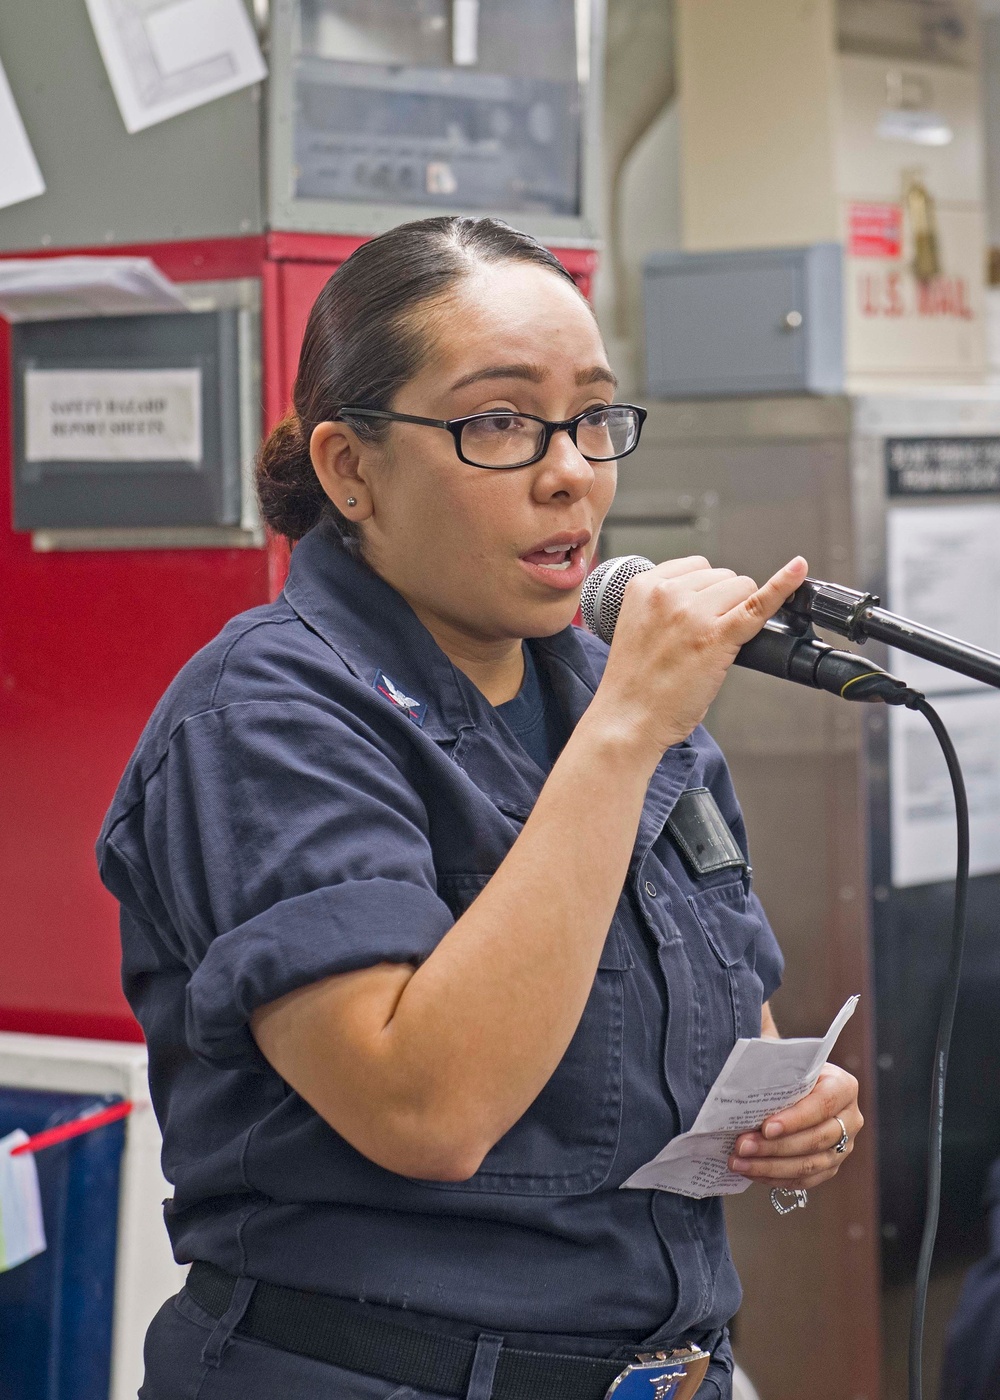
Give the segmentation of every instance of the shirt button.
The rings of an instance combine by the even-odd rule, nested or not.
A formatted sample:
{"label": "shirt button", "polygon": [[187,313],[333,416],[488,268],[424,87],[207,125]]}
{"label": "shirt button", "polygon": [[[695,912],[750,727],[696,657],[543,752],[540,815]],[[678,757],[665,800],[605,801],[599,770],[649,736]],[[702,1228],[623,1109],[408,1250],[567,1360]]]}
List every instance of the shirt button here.
{"label": "shirt button", "polygon": [[656,889],[653,883],[647,880],[644,885],[645,893],[651,898],[655,898],[657,893]]}

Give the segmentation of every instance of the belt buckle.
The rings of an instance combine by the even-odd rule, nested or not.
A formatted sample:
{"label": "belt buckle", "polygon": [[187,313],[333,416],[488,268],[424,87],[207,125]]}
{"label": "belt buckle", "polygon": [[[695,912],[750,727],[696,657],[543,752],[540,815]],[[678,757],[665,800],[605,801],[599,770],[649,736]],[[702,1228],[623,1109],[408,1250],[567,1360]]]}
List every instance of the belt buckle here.
{"label": "belt buckle", "polygon": [[694,1346],[677,1349],[671,1352],[639,1353],[635,1362],[626,1367],[614,1381],[606,1393],[605,1400],[690,1400],[698,1389],[710,1359],[709,1354]]}

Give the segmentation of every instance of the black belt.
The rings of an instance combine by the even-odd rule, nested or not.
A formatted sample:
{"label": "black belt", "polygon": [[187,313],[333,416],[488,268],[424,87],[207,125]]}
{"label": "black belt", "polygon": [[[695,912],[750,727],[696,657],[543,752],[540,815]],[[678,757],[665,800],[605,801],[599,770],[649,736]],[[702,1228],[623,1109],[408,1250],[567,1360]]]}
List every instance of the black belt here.
{"label": "black belt", "polygon": [[[258,1281],[236,1333],[294,1353],[399,1384],[454,1397],[465,1395],[476,1350],[475,1341],[415,1328],[362,1312],[363,1305],[321,1294]],[[612,1383],[629,1363],[572,1355],[503,1348],[499,1354],[492,1393],[495,1400],[602,1400]],[[227,1311],[237,1279],[213,1265],[197,1261],[192,1266],[185,1284],[190,1295],[202,1309],[218,1320]]]}

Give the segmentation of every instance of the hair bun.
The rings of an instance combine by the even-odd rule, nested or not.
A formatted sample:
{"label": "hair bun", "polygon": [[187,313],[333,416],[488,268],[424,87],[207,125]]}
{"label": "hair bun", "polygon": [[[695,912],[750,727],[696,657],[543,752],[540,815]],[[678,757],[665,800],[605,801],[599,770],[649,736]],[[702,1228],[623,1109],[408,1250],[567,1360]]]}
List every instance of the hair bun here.
{"label": "hair bun", "polygon": [[274,427],[260,448],[256,461],[256,490],[262,518],[271,529],[293,541],[300,538],[318,523],[328,502],[312,464],[308,441],[299,414],[293,410]]}

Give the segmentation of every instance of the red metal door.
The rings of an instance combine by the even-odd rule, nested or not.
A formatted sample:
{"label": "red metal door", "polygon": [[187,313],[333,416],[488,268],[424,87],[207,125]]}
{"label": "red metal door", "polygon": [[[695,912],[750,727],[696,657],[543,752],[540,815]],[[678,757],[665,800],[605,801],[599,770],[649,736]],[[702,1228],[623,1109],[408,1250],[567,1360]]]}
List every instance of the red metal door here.
{"label": "red metal door", "polygon": [[[11,529],[10,336],[6,323],[0,323],[0,820],[0,1029],[124,1039],[142,1039],[120,989],[117,906],[98,879],[93,850],[100,823],[137,739],[160,695],[181,666],[234,614],[267,600],[268,561],[265,549],[35,552],[29,534]],[[262,239],[123,250],[152,257],[175,281],[260,276]]]}
{"label": "red metal door", "polygon": [[[284,540],[273,540],[268,548],[37,553],[28,534],[11,529],[10,340],[8,327],[0,320],[0,884],[0,1029],[121,1039],[142,1039],[120,989],[117,907],[98,880],[93,851],[100,823],[136,742],[156,702],[180,667],[235,614],[276,596],[284,581],[289,555]],[[263,419],[268,427],[287,411],[307,315],[323,283],[363,240],[337,236],[275,234],[256,238],[113,249],[152,258],[171,279],[181,282],[258,277],[262,280]],[[589,249],[558,252],[587,295],[596,257]],[[106,255],[110,248],[73,250]]]}

